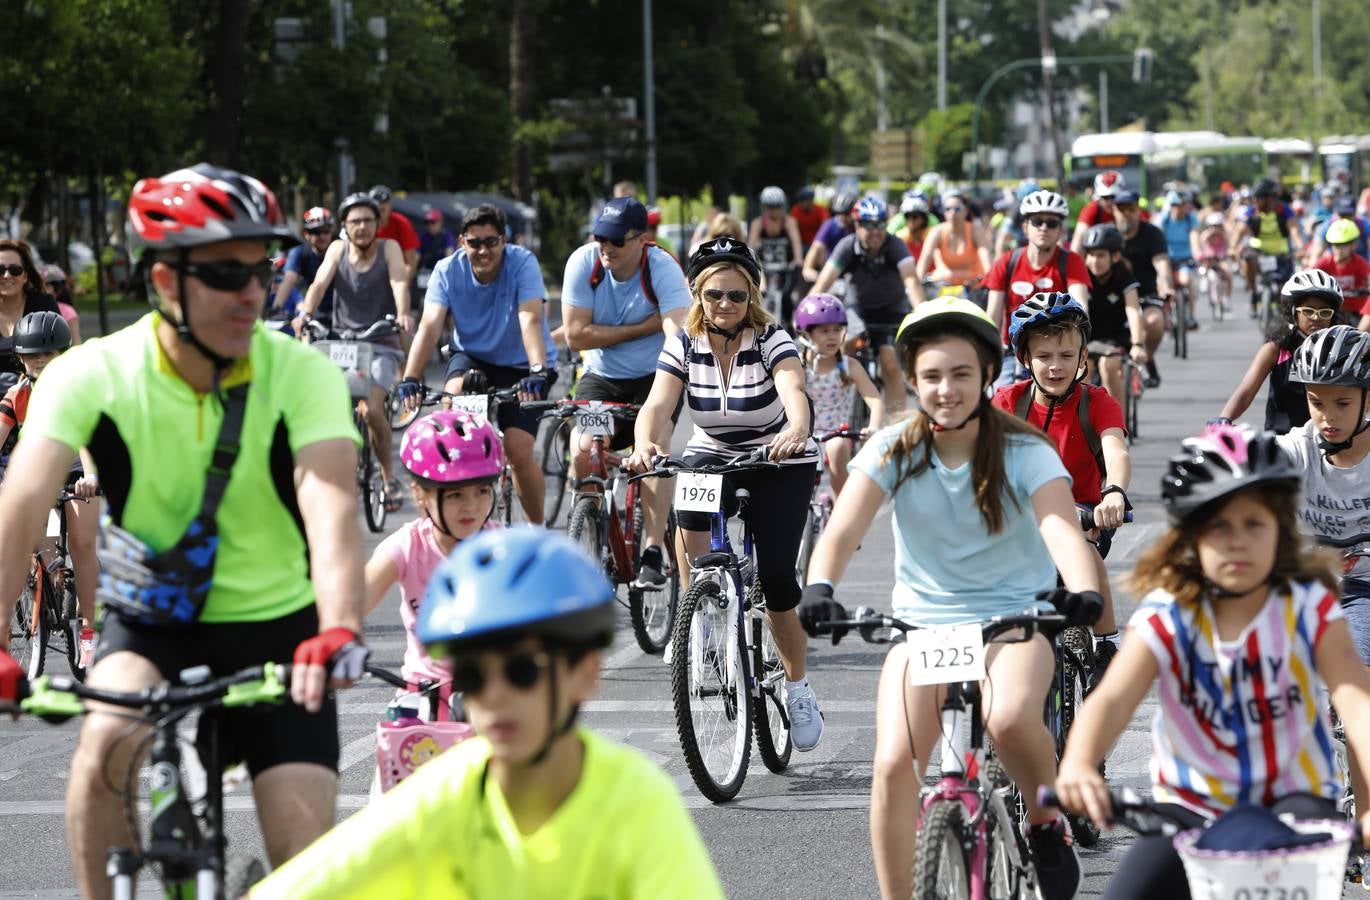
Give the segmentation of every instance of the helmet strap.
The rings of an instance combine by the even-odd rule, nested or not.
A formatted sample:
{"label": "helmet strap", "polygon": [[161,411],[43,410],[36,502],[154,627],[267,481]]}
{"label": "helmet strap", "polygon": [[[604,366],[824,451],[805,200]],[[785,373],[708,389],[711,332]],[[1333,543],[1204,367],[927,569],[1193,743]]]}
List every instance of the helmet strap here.
{"label": "helmet strap", "polygon": [[1076,375],[1064,392],[1059,395],[1052,394],[1038,381],[1029,363],[1027,367],[1034,389],[1048,400],[1048,413],[1043,428],[1045,432],[1049,426],[1055,407],[1069,399],[1076,387],[1080,384],[1088,370],[1087,365],[1082,364],[1078,365]]}
{"label": "helmet strap", "polygon": [[706,319],[706,329],[709,333],[719,335],[724,337],[724,351],[727,352],[728,346],[733,340],[737,339],[746,328],[749,327],[749,322],[744,319],[736,328],[729,330],[722,329]]}
{"label": "helmet strap", "polygon": [[189,251],[184,248],[179,249],[177,272],[178,296],[180,311],[177,317],[167,316],[173,325],[180,340],[189,344],[210,362],[214,368],[214,378],[216,393],[221,373],[233,365],[234,359],[217,354],[195,335],[191,327],[188,309],[189,305],[184,268],[188,263]]}
{"label": "helmet strap", "polygon": [[1362,386],[1360,406],[1357,416],[1358,424],[1355,430],[1346,440],[1338,442],[1328,442],[1319,436],[1319,449],[1326,458],[1349,449],[1360,434],[1370,428],[1370,422],[1366,418],[1367,389]]}
{"label": "helmet strap", "polygon": [[948,427],[943,426],[933,421],[931,427],[933,432],[938,433],[963,430],[974,420],[980,417],[990,407],[990,399],[982,393],[980,401],[975,408],[959,425]]}

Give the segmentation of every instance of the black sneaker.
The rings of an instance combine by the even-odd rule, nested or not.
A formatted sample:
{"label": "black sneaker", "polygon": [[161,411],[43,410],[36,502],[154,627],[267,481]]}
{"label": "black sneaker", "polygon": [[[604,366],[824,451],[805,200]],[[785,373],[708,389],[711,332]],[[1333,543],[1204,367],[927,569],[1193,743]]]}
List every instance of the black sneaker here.
{"label": "black sneaker", "polygon": [[1147,373],[1144,383],[1147,388],[1154,388],[1159,387],[1161,380],[1159,373],[1154,360],[1148,360],[1145,366]]}
{"label": "black sneaker", "polygon": [[1063,818],[1059,817],[1051,823],[1029,826],[1027,836],[1036,871],[1039,891],[1042,900],[1072,900],[1080,888],[1081,880],[1081,867],[1071,834]]}
{"label": "black sneaker", "polygon": [[637,577],[632,586],[641,589],[662,589],[666,584],[667,580],[664,573],[665,565],[662,551],[659,546],[650,546],[643,551]]}
{"label": "black sneaker", "polygon": [[1100,640],[1095,648],[1093,664],[1088,674],[1086,682],[1086,693],[1092,692],[1101,681],[1108,666],[1118,651],[1118,647],[1110,640]]}

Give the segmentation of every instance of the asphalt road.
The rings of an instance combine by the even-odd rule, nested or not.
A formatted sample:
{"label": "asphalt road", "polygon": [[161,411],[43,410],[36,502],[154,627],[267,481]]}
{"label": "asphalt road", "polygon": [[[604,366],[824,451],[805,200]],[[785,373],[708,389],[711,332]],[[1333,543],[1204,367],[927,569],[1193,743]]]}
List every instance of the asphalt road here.
{"label": "asphalt road", "polygon": [[[615,647],[607,655],[601,695],[585,709],[585,720],[602,733],[636,747],[665,768],[676,781],[699,826],[730,897],[852,898],[877,896],[867,827],[876,681],[883,654],[879,648],[849,640],[836,649],[825,643],[811,643],[811,676],[827,720],[822,745],[807,754],[795,754],[788,772],[773,776],[756,760],[736,801],[717,806],[699,796],[682,764],[670,700],[668,671],[659,658],[644,656],[633,641],[625,612]],[[1179,439],[1218,412],[1258,345],[1257,331],[1244,312],[1216,326],[1204,315],[1201,330],[1192,334],[1189,360],[1173,361],[1168,344],[1159,352],[1164,384],[1146,395],[1141,411],[1141,435],[1133,450],[1136,523],[1120,531],[1109,562],[1114,577],[1128,570],[1137,553],[1161,530],[1157,479]],[[0,874],[0,897],[75,895],[64,836],[62,798],[77,727],[23,720],[0,724]],[[345,817],[364,805],[372,775],[375,725],[392,691],[371,681],[348,690],[340,698],[342,753],[339,815]],[[837,593],[848,608],[861,604],[888,609],[892,578],[892,542],[886,509],[872,528]],[[1144,788],[1149,750],[1148,724],[1153,708],[1149,700],[1138,712],[1109,759],[1110,778],[1117,784]],[[395,591],[367,622],[367,637],[379,662],[399,666],[404,643]],[[1081,896],[1098,896],[1128,841],[1119,832],[1082,854],[1087,878]],[[234,850],[260,852],[249,790],[239,789],[228,796],[230,844]],[[1134,604],[1119,593],[1119,619],[1125,621]],[[1262,400],[1248,419],[1259,425]],[[411,508],[390,522],[398,526]],[[367,535],[368,552],[378,537]]]}

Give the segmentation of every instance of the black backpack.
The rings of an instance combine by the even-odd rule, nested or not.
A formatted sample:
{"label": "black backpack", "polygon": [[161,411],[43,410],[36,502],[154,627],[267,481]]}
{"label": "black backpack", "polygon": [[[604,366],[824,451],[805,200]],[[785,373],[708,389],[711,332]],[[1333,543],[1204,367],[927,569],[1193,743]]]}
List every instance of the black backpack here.
{"label": "black backpack", "polygon": [[[1086,444],[1097,465],[1101,480],[1106,478],[1107,472],[1100,436],[1092,423],[1089,413],[1090,393],[1086,385],[1082,384],[1076,386],[1081,393],[1078,408],[1078,417]],[[1014,415],[1027,422],[1031,408],[1034,388],[1030,386],[1022,395],[1015,406]]]}

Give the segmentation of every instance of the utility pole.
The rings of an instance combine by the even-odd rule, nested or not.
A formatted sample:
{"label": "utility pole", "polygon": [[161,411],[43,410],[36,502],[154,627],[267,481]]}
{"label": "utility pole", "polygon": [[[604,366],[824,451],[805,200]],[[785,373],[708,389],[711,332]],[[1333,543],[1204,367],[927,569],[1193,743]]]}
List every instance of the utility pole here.
{"label": "utility pole", "polygon": [[938,0],[937,11],[938,43],[937,74],[937,108],[941,111],[946,111],[947,105],[947,0]]}
{"label": "utility pole", "polygon": [[[338,153],[337,166],[338,187],[337,192],[337,202],[340,203],[348,193],[353,179],[353,164],[348,141],[344,136],[339,135],[335,140],[335,147]],[[334,43],[336,50],[343,51],[346,45],[346,18],[347,14],[345,0],[332,0],[332,14],[334,30]]]}
{"label": "utility pole", "polygon": [[645,186],[648,205],[654,205],[657,195],[657,159],[654,91],[654,65],[652,31],[652,0],[642,0],[643,18],[644,96],[644,115],[646,136],[645,159]]}
{"label": "utility pole", "polygon": [[1323,110],[1322,57],[1321,19],[1320,10],[1321,0],[1312,0],[1312,63],[1313,69],[1315,113],[1314,121],[1319,131],[1323,130],[1322,114]]}
{"label": "utility pole", "polygon": [[1054,96],[1054,77],[1056,69],[1056,59],[1052,46],[1047,0],[1038,0],[1038,18],[1039,38],[1048,133],[1052,157],[1052,169],[1056,174],[1058,188],[1063,187],[1064,175],[1062,167],[1062,153],[1056,123]]}
{"label": "utility pole", "polygon": [[1105,133],[1109,131],[1109,88],[1108,73],[1106,69],[1101,69],[1099,73],[1099,133]]}

